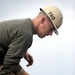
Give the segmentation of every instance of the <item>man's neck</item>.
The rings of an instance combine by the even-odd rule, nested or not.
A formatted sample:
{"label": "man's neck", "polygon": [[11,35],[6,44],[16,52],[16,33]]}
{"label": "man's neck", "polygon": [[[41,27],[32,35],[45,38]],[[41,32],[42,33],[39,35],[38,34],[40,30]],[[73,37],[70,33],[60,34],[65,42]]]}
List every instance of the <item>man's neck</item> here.
{"label": "man's neck", "polygon": [[32,19],[32,20],[34,27],[34,34],[37,34],[37,31],[39,24],[38,20],[36,18]]}

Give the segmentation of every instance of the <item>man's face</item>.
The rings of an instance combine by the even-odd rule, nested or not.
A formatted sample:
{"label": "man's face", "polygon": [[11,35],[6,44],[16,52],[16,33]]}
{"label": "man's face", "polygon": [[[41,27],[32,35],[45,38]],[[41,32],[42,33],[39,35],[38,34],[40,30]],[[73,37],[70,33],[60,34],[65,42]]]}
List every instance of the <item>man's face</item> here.
{"label": "man's face", "polygon": [[37,33],[40,38],[42,38],[49,35],[51,36],[55,28],[54,27],[52,23],[49,19],[46,19],[42,20],[42,21],[39,26],[38,29]]}

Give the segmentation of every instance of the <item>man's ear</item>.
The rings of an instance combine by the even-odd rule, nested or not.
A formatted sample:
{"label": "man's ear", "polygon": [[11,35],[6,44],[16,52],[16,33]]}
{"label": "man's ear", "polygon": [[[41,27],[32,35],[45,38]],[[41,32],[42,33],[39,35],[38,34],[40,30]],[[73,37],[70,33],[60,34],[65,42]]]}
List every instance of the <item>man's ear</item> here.
{"label": "man's ear", "polygon": [[43,24],[45,20],[45,17],[42,17],[41,22]]}

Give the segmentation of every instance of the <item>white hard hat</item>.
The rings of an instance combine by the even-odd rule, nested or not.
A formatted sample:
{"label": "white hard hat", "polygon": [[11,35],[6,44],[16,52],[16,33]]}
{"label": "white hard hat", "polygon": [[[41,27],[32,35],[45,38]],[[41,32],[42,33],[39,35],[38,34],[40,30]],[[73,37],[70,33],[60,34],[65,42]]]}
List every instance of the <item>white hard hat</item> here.
{"label": "white hard hat", "polygon": [[52,22],[54,27],[55,27],[55,31],[54,29],[55,35],[56,33],[58,36],[58,31],[57,30],[61,25],[63,21],[63,17],[62,13],[59,8],[58,8],[55,6],[46,6],[48,7],[40,8],[40,10],[44,11],[49,18]]}

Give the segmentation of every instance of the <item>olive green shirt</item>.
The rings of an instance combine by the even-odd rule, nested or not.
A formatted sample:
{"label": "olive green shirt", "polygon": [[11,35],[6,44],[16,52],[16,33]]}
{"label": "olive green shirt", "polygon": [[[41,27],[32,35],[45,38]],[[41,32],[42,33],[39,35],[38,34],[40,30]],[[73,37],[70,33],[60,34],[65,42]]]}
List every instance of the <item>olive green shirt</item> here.
{"label": "olive green shirt", "polygon": [[30,46],[31,46],[32,42],[34,29],[33,24],[30,18],[26,18],[28,19],[23,19],[9,20],[1,22],[0,23],[0,44],[1,44],[6,48],[5,52],[6,50],[6,53],[3,64],[5,68],[9,68],[10,69],[15,73],[17,73],[21,70],[21,66],[19,65],[21,57],[22,58],[23,58],[25,53]]}

